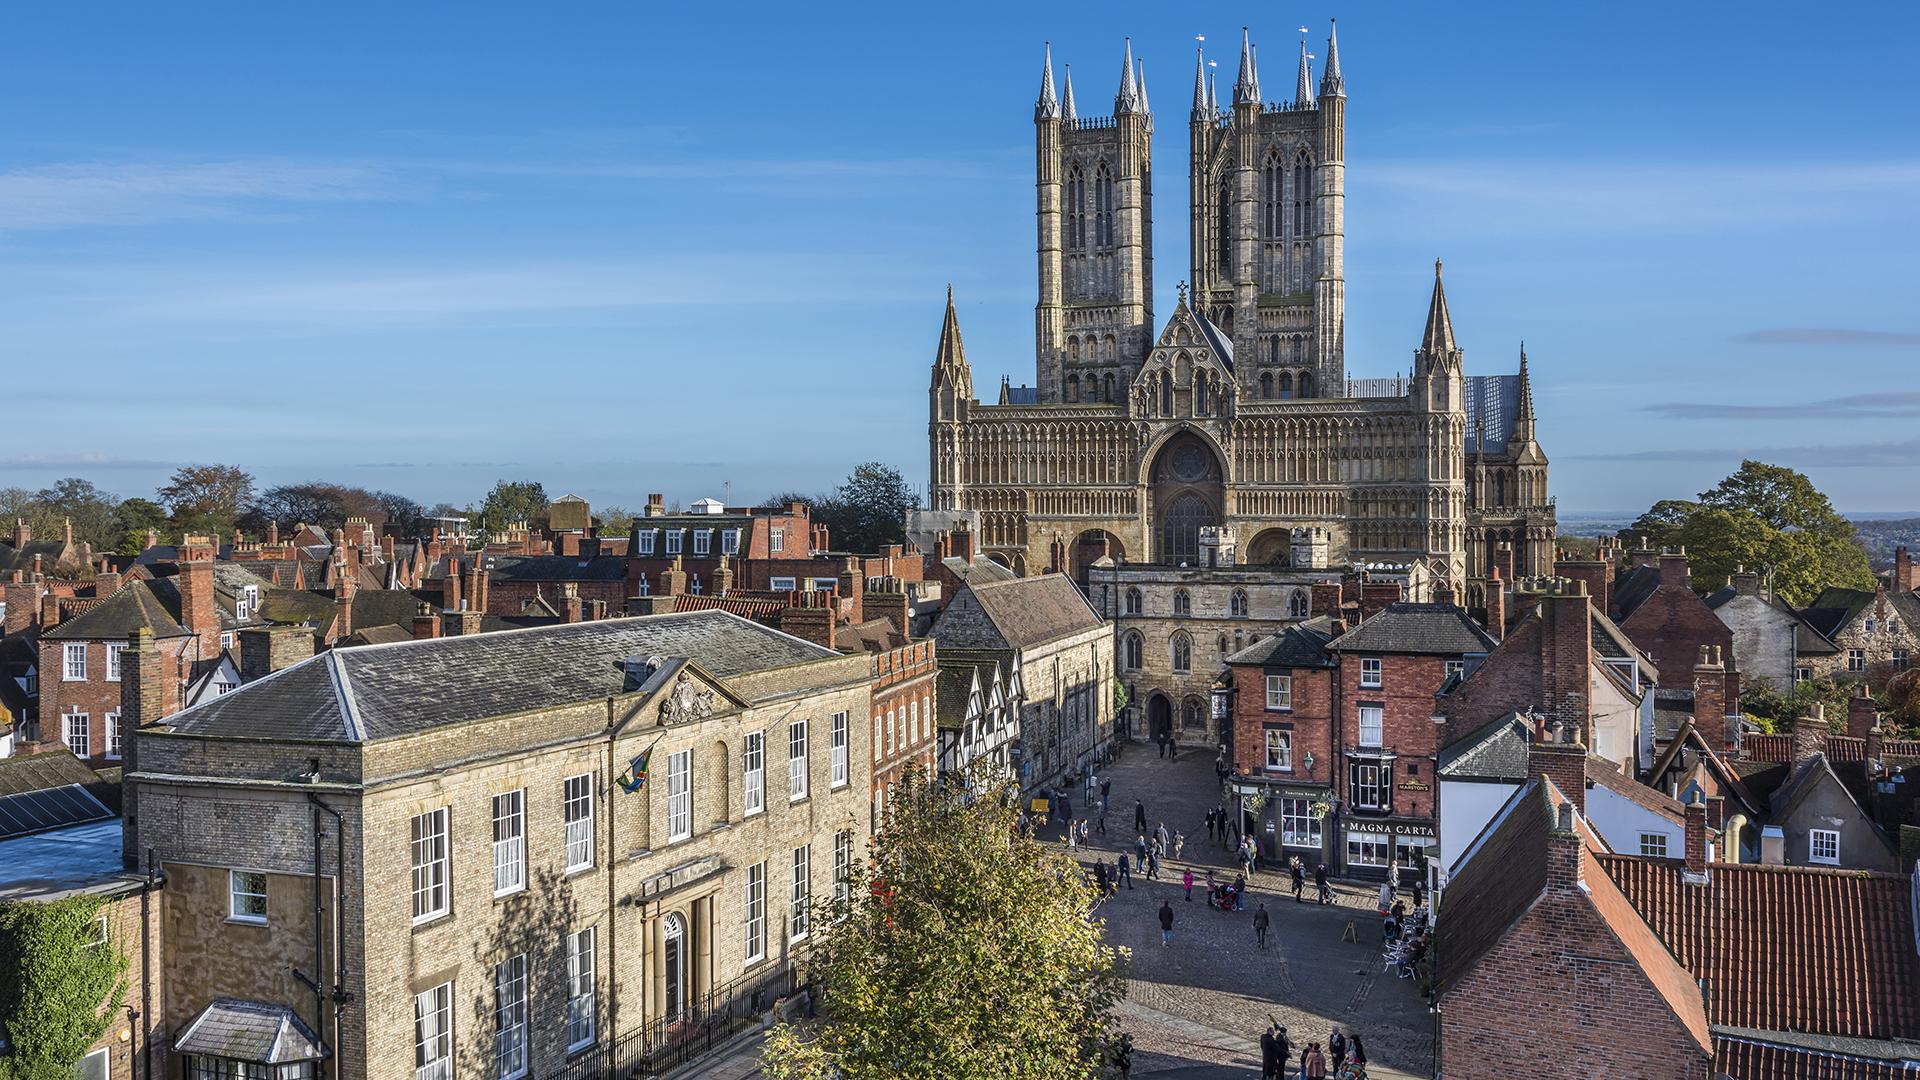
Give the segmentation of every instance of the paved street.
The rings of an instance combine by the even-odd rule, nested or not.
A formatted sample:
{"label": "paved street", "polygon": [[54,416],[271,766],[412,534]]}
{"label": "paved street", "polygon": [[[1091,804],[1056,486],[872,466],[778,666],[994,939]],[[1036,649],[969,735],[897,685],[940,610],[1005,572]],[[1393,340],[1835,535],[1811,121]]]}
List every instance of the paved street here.
{"label": "paved street", "polygon": [[[1209,866],[1230,880],[1234,872],[1218,844],[1207,844],[1204,811],[1219,800],[1211,752],[1188,750],[1176,761],[1156,757],[1150,743],[1130,746],[1106,775],[1113,781],[1107,837],[1094,836],[1093,848],[1105,862],[1133,839],[1133,799],[1145,802],[1150,829],[1164,820],[1169,830],[1187,834],[1182,859],[1163,862],[1161,882],[1149,882],[1136,873],[1133,891],[1123,889],[1102,910],[1109,940],[1134,950],[1128,997],[1119,1012],[1137,1047],[1134,1074],[1195,1079],[1258,1076],[1258,1037],[1270,1014],[1286,1026],[1295,1044],[1326,1040],[1333,1022],[1363,1035],[1373,1076],[1430,1076],[1433,1047],[1431,1018],[1412,983],[1381,972],[1374,886],[1335,887],[1337,903],[1330,907],[1295,903],[1283,875],[1264,871],[1250,884],[1247,912],[1228,913],[1206,908],[1199,883],[1192,903],[1183,900],[1179,874],[1191,865],[1199,882]],[[1273,919],[1268,950],[1256,950],[1250,915],[1263,899]],[[1160,945],[1157,911],[1163,899],[1176,910],[1173,946]],[[1359,944],[1340,940],[1351,919]]]}

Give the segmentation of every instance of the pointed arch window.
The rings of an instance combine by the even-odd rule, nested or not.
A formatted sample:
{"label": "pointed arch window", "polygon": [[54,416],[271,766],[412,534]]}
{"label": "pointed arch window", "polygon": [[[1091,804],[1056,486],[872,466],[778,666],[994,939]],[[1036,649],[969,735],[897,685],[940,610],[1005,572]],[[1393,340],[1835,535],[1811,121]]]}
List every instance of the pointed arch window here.
{"label": "pointed arch window", "polygon": [[1278,363],[1280,360],[1280,340],[1278,336],[1268,337],[1268,358],[1270,362]]}
{"label": "pointed arch window", "polygon": [[1273,374],[1270,372],[1262,372],[1260,379],[1260,396],[1264,399],[1270,399],[1273,395]]}
{"label": "pointed arch window", "polygon": [[1129,587],[1125,595],[1125,613],[1129,615],[1141,615],[1143,610],[1143,598],[1140,589]]}
{"label": "pointed arch window", "polygon": [[1191,597],[1186,589],[1177,589],[1173,596],[1173,614],[1178,615],[1189,615],[1191,611]]}
{"label": "pointed arch window", "polygon": [[1170,643],[1170,658],[1172,670],[1176,673],[1188,673],[1191,669],[1191,640],[1185,632],[1176,632],[1172,637]]}
{"label": "pointed arch window", "polygon": [[1294,397],[1294,381],[1292,373],[1283,371],[1279,375],[1279,396],[1283,399],[1288,399]]}
{"label": "pointed arch window", "polygon": [[1313,393],[1312,388],[1312,374],[1307,372],[1303,372],[1299,374],[1298,383],[1298,396],[1302,398],[1311,397]]}
{"label": "pointed arch window", "polygon": [[1099,248],[1111,248],[1114,244],[1114,223],[1113,218],[1114,200],[1113,179],[1110,167],[1103,161],[1096,169],[1094,184],[1094,245]]}
{"label": "pointed arch window", "polygon": [[1268,157],[1262,171],[1263,207],[1263,238],[1275,241],[1281,237],[1285,223],[1287,209],[1284,197],[1284,185],[1285,169],[1278,155],[1274,154]]}
{"label": "pointed arch window", "polygon": [[1123,663],[1128,670],[1140,670],[1143,666],[1143,637],[1138,631],[1128,632],[1124,639],[1123,652]]}
{"label": "pointed arch window", "polygon": [[1295,590],[1289,600],[1289,616],[1296,618],[1306,618],[1309,613],[1309,593],[1305,590]]}
{"label": "pointed arch window", "polygon": [[[1223,279],[1231,282],[1234,276],[1233,255],[1232,187],[1230,183],[1224,180],[1220,186],[1217,213],[1217,259],[1219,272]],[[1233,168],[1229,165],[1227,171],[1230,175]]]}
{"label": "pointed arch window", "polygon": [[1066,182],[1065,202],[1067,235],[1066,246],[1069,250],[1078,250],[1086,248],[1088,237],[1086,203],[1086,179],[1081,166],[1076,163],[1069,167]]}
{"label": "pointed arch window", "polygon": [[1305,239],[1309,234],[1309,224],[1311,215],[1310,202],[1310,194],[1312,190],[1312,166],[1303,158],[1296,165],[1294,172],[1294,236]]}
{"label": "pointed arch window", "polygon": [[1113,373],[1106,373],[1103,378],[1103,384],[1102,401],[1108,403],[1113,403],[1115,399],[1114,395],[1115,389]]}
{"label": "pointed arch window", "polygon": [[1230,604],[1231,615],[1235,617],[1246,617],[1249,612],[1249,597],[1244,589],[1235,589],[1231,595]]}
{"label": "pointed arch window", "polygon": [[1196,372],[1194,379],[1194,414],[1198,416],[1208,414],[1209,381],[1206,372]]}
{"label": "pointed arch window", "polygon": [[1170,376],[1159,378],[1160,400],[1160,414],[1164,416],[1171,416],[1173,412],[1173,382]]}

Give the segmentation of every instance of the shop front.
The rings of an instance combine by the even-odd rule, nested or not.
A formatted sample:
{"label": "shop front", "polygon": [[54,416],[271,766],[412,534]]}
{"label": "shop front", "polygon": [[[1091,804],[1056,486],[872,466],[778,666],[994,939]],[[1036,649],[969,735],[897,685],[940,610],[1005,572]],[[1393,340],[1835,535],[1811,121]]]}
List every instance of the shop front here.
{"label": "shop front", "polygon": [[1365,818],[1350,818],[1343,823],[1340,872],[1347,877],[1376,881],[1386,881],[1390,869],[1397,868],[1399,872],[1397,885],[1410,888],[1418,871],[1422,874],[1438,838],[1435,824],[1431,819]]}
{"label": "shop front", "polygon": [[1320,864],[1333,865],[1328,841],[1334,836],[1331,792],[1328,787],[1251,777],[1241,777],[1234,780],[1231,790],[1242,813],[1243,828],[1256,837],[1263,866],[1277,865],[1298,856],[1309,873]]}

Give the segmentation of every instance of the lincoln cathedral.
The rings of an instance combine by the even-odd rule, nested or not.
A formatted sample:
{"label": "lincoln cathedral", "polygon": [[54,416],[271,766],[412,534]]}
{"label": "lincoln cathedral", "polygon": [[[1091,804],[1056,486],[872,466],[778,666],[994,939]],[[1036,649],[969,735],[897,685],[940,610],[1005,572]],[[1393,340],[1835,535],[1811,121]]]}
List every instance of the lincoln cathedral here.
{"label": "lincoln cathedral", "polygon": [[1049,53],[1034,111],[1038,281],[1035,385],[1002,387],[993,405],[978,401],[950,294],[932,373],[930,397],[931,508],[977,512],[982,551],[1024,574],[1055,568],[1076,573],[1104,555],[1118,563],[1199,564],[1203,534],[1236,536],[1240,563],[1288,566],[1298,550],[1324,550],[1329,564],[1398,567],[1427,588],[1465,596],[1501,544],[1511,545],[1516,575],[1549,573],[1555,522],[1523,350],[1516,374],[1468,375],[1448,310],[1439,261],[1409,376],[1350,378],[1344,353],[1344,153],[1347,95],[1336,37],[1329,37],[1317,88],[1304,44],[1290,101],[1262,95],[1255,45],[1244,34],[1230,104],[1223,105],[1204,55],[1197,57],[1189,122],[1189,267],[1172,314],[1157,323],[1153,309],[1152,136],[1156,120],[1129,43],[1111,115],[1080,115],[1070,73],[1057,85]]}

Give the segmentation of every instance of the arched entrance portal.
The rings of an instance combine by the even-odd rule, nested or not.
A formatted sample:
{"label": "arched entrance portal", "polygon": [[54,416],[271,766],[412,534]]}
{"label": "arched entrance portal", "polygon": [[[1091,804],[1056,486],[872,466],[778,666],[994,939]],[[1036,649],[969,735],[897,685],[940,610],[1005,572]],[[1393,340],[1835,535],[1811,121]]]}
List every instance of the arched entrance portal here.
{"label": "arched entrance portal", "polygon": [[1182,432],[1168,441],[1156,456],[1151,472],[1152,541],[1156,546],[1154,561],[1165,564],[1198,563],[1200,529],[1222,522],[1224,506],[1224,470],[1207,442],[1191,432]]}
{"label": "arched entrance portal", "polygon": [[1244,550],[1243,563],[1250,565],[1269,566],[1285,566],[1290,564],[1291,554],[1291,531],[1284,528],[1273,528],[1260,532]]}
{"label": "arched entrance portal", "polygon": [[1170,737],[1172,733],[1172,708],[1169,699],[1162,694],[1156,693],[1148,701],[1148,730],[1150,738],[1156,741]]}

